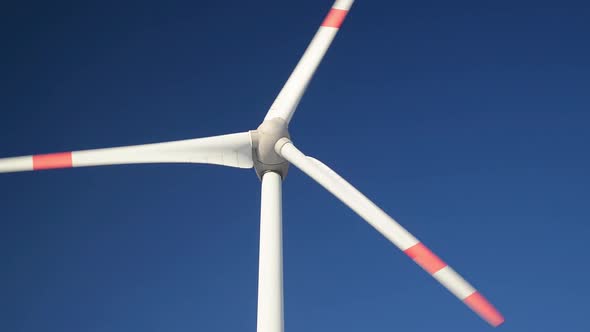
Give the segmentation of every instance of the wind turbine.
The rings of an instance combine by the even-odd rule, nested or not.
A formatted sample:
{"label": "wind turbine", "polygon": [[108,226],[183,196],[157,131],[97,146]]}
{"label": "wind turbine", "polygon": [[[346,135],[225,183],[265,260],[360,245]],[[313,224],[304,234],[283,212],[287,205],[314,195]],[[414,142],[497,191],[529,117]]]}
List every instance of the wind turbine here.
{"label": "wind turbine", "polygon": [[290,163],[312,178],[354,211],[481,317],[494,327],[503,323],[504,318],[479,292],[421,242],[332,169],[317,159],[307,156],[296,147],[290,139],[288,125],[311,79],[342,24],[354,0],[336,0],[293,72],[274,101],[260,126],[255,130],[225,135],[159,143],[6,158],[0,159],[0,173],[93,166],[150,163],[200,163],[221,165],[246,169],[254,168],[262,183],[260,235],[257,332],[278,332],[284,330],[283,313],[282,205],[282,184]]}

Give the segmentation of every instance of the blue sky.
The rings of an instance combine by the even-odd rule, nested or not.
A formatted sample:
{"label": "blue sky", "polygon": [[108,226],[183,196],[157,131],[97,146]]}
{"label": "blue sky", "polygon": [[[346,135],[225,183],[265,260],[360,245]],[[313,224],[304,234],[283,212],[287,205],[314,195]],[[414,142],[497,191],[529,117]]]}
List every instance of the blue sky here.
{"label": "blue sky", "polygon": [[[423,1],[416,3],[389,1],[357,1],[296,113],[289,131],[299,148],[332,166],[473,283],[507,318],[502,331],[588,331],[587,300],[590,296],[588,257],[590,178],[589,135],[590,10],[585,3]],[[0,331],[255,331],[256,312],[259,204],[260,184],[253,171],[201,165],[144,165],[88,168],[1,175],[0,288]],[[162,141],[214,135],[254,129],[262,118],[331,5],[331,1],[226,1],[214,4],[199,1],[83,2],[56,1],[9,5],[0,15],[2,50],[0,57],[1,157]],[[285,327],[287,331],[485,331],[491,329],[360,218],[293,167],[284,184]]]}

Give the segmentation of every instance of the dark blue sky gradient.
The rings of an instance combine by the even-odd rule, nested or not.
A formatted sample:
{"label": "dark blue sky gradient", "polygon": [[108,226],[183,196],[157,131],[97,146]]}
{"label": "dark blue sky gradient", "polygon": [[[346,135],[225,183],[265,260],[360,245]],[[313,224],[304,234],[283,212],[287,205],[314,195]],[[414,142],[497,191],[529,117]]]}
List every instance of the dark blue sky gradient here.
{"label": "dark blue sky gradient", "polygon": [[[590,9],[586,2],[357,1],[296,113],[290,129],[295,142],[303,151],[331,165],[465,276],[505,314],[504,331],[588,331],[590,203],[590,110]],[[259,182],[253,171],[201,165],[136,165],[0,174],[0,331],[27,332],[50,331],[255,331],[256,311],[259,207]],[[0,157],[154,142],[214,135],[253,129],[258,125],[331,5],[331,1],[186,1],[64,1],[13,3],[0,10],[0,65]],[[293,167],[284,184],[285,325],[287,331],[487,331],[491,329],[351,211]]]}

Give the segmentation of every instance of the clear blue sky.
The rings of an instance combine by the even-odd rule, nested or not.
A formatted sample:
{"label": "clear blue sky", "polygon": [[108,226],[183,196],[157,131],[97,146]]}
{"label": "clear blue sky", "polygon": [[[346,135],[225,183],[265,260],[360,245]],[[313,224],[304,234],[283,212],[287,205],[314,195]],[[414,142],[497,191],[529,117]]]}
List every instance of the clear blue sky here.
{"label": "clear blue sky", "polygon": [[[588,331],[589,284],[590,120],[590,9],[585,2],[369,1],[357,1],[302,102],[290,128],[295,142],[302,150],[325,161],[375,201],[473,283],[507,318],[502,331]],[[61,331],[255,331],[260,183],[253,171],[201,165],[142,165],[89,168],[0,175],[0,330],[16,332]],[[186,1],[59,1],[10,4],[0,12],[0,65],[0,157],[183,139],[255,129],[333,2],[329,1],[265,1]],[[293,167],[284,185],[285,326],[287,331],[489,331],[489,327],[362,220]]]}

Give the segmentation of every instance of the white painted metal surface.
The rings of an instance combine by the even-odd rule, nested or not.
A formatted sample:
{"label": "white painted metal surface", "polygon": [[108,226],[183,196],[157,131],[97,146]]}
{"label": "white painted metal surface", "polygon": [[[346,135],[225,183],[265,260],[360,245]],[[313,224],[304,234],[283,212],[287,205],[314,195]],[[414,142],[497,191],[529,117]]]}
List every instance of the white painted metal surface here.
{"label": "white painted metal surface", "polygon": [[313,158],[306,156],[294,146],[288,138],[282,138],[275,146],[276,152],[316,181],[354,211],[413,260],[451,292],[484,319],[494,326],[500,325],[504,320],[501,314],[480,294],[464,279],[404,228],[344,179],[323,163]]}
{"label": "white painted metal surface", "polygon": [[260,238],[258,297],[257,332],[284,332],[283,305],[283,274],[282,251],[282,177],[276,172],[266,172],[262,178]]}
{"label": "white painted metal surface", "polygon": [[[251,140],[248,132],[234,134],[150,144],[76,151],[55,154],[4,158],[0,158],[0,173],[8,172],[29,171],[36,169],[79,167],[125,164],[156,163],[197,163],[212,164],[243,168],[249,168],[253,167]],[[35,161],[40,159],[44,160],[43,165],[35,165]]]}
{"label": "white painted metal surface", "polygon": [[[344,17],[335,24],[326,24],[325,20],[316,33],[302,57],[298,63],[282,89],[271,106],[265,118],[265,121],[277,117],[284,119],[288,123],[289,123],[308,85],[331,44],[338,31]],[[348,11],[354,2],[353,0],[337,0],[333,5],[332,10],[344,11]],[[327,15],[330,17],[331,12]]]}
{"label": "white painted metal surface", "polygon": [[33,161],[32,156],[24,156],[21,157],[0,158],[0,173],[16,172],[23,171],[29,171],[33,170]]}
{"label": "white painted metal surface", "polygon": [[351,7],[354,2],[354,0],[338,0],[333,4],[332,8],[336,9],[345,10],[349,11]]}
{"label": "white painted metal surface", "polygon": [[73,167],[116,164],[165,162],[170,163],[198,163],[213,164],[243,168],[249,168],[253,166],[251,145],[249,132],[202,138],[134,146],[73,152]]}
{"label": "white painted metal surface", "polygon": [[295,166],[311,177],[359,215],[378,231],[403,251],[420,242],[400,225],[360,192],[328,167],[319,161],[310,157],[306,156],[294,146],[291,142],[286,142],[284,139],[277,144],[277,152]]}
{"label": "white painted metal surface", "polygon": [[473,294],[476,290],[463,278],[455,271],[449,266],[446,266],[432,275],[436,279],[445,287],[458,298],[462,300]]}

